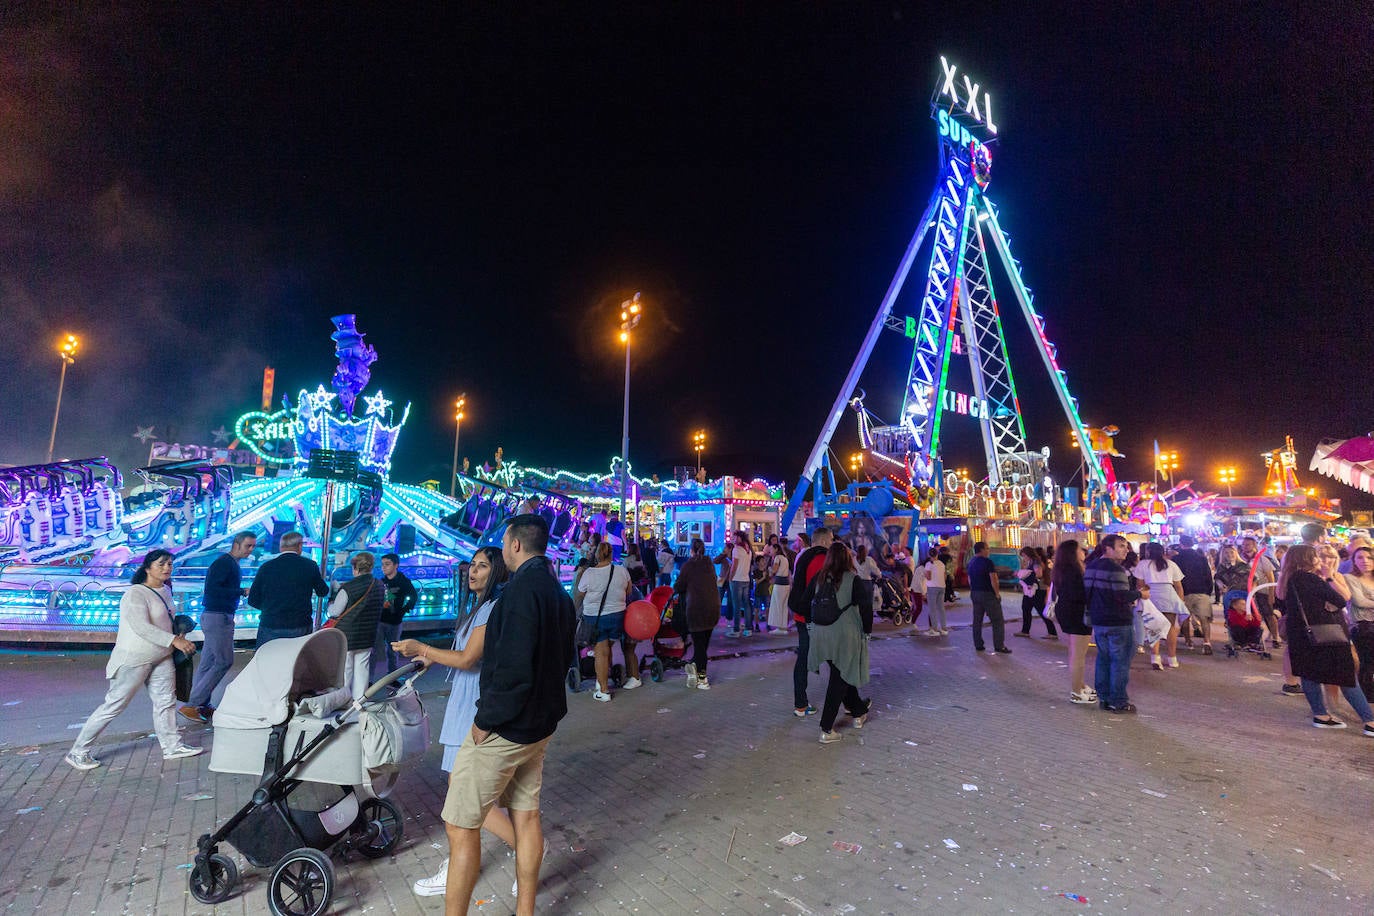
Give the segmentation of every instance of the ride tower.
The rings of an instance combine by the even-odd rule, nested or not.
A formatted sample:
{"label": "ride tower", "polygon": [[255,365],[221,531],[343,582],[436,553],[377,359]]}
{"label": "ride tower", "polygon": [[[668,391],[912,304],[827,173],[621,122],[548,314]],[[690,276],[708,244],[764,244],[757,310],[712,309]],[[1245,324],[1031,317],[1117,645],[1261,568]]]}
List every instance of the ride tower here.
{"label": "ride tower", "polygon": [[[942,56],[941,73],[931,103],[931,115],[937,126],[941,170],[927,206],[805,464],[782,521],[785,531],[812,491],[819,506],[836,490],[827,454],[847,405],[857,411],[864,466],[876,476],[902,484],[914,508],[940,515],[946,475],[941,472],[940,451],[943,416],[952,410],[977,418],[987,465],[986,485],[1039,487],[1045,479],[1048,449],[1030,450],[1004,331],[1003,316],[990,272],[990,249],[996,253],[1070,427],[1083,461],[1083,480],[1090,502],[1106,501],[1107,479],[1045,328],[987,191],[991,176],[992,146],[998,135],[991,94]],[[881,424],[868,412],[858,383],[883,330],[899,332],[914,342],[912,356],[897,423]],[[933,238],[919,314],[901,318],[892,311],[928,235]],[[973,387],[973,395],[955,394],[948,386],[951,363],[966,357]],[[919,491],[933,493],[928,501],[909,495]]]}

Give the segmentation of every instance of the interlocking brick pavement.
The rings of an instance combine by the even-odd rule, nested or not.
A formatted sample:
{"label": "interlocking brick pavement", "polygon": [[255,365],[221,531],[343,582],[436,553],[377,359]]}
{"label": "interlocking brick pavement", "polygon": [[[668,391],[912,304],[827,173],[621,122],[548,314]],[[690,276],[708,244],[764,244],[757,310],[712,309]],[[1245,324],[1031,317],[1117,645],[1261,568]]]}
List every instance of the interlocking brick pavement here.
{"label": "interlocking brick pavement", "polygon": [[[679,671],[602,705],[579,693],[551,748],[545,775],[544,820],[552,850],[541,875],[540,910],[574,914],[785,913],[801,914],[1150,912],[1215,913],[1363,913],[1374,909],[1374,875],[1367,850],[1374,781],[1374,742],[1350,731],[1312,730],[1304,700],[1280,694],[1279,660],[1183,655],[1181,669],[1154,673],[1138,655],[1130,689],[1141,715],[1118,717],[1068,703],[1064,643],[1012,639],[1013,656],[978,656],[972,651],[966,602],[954,607],[955,632],[949,639],[912,639],[882,624],[872,647],[874,716],[861,732],[840,719],[843,742],[821,747],[816,720],[791,716],[791,655],[782,640],[716,641],[719,650],[749,654],[711,662],[711,692],[687,690]],[[209,773],[207,756],[164,765],[149,737],[147,699],[139,699],[114,726],[143,730],[133,735],[108,734],[95,751],[106,766],[82,775],[61,762],[73,732],[51,732],[55,722],[80,722],[103,691],[102,660],[94,657],[63,662],[63,677],[80,686],[81,708],[45,709],[46,736],[25,725],[26,747],[11,740],[17,707],[0,707],[0,898],[7,913],[263,913],[267,872],[240,863],[244,880],[236,897],[214,909],[197,904],[186,891],[193,842],[247,801],[252,779]],[[442,898],[415,898],[409,884],[436,869],[445,855],[439,816],[444,786],[437,747],[406,773],[394,797],[406,813],[404,842],[394,856],[376,861],[336,855],[338,889],[331,913],[441,913]],[[486,838],[476,913],[509,913],[513,862],[497,840]],[[9,657],[0,673],[0,694],[33,682],[28,667],[52,669],[51,661]],[[213,730],[187,727],[188,741],[213,741]],[[430,695],[436,736],[443,698]],[[808,839],[793,847],[778,841],[793,830]],[[819,704],[824,684],[813,676],[810,697]],[[835,841],[861,845],[857,853],[838,851]],[[1084,894],[1087,905],[1068,901],[1060,893]]]}

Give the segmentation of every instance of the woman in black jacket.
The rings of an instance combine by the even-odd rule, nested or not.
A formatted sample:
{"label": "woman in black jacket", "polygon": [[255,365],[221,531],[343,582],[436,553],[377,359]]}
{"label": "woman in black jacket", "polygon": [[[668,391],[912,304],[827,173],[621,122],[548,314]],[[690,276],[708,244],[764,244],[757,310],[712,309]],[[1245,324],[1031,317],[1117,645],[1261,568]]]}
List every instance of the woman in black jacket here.
{"label": "woman in black jacket", "polygon": [[680,567],[674,588],[678,601],[676,614],[684,614],[693,649],[693,660],[685,666],[688,687],[703,690],[711,689],[706,675],[707,663],[707,651],[712,632],[720,620],[721,612],[720,596],[714,566],[707,557],[704,540],[697,538],[692,541],[690,558]]}
{"label": "woman in black jacket", "polygon": [[1049,600],[1052,604],[1054,617],[1069,640],[1069,648],[1071,689],[1070,702],[1082,705],[1090,705],[1099,701],[1095,688],[1085,684],[1086,655],[1092,635],[1092,629],[1085,620],[1086,596],[1084,581],[1085,552],[1077,540],[1065,540],[1057,546],[1051,566]]}

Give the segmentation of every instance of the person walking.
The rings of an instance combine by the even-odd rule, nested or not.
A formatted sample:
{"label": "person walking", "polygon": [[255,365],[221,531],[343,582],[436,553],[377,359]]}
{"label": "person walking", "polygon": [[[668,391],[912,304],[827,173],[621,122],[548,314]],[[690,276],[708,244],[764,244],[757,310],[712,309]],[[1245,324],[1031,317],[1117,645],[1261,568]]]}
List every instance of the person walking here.
{"label": "person walking", "polygon": [[401,666],[393,644],[401,639],[402,622],[405,616],[417,604],[418,594],[411,580],[399,569],[400,557],[395,553],[386,553],[381,559],[383,575],[382,583],[384,599],[372,655],[370,680],[375,681]]}
{"label": "person walking", "polygon": [[1069,670],[1071,685],[1070,702],[1088,705],[1098,702],[1097,690],[1085,684],[1086,654],[1093,634],[1085,619],[1086,609],[1086,593],[1084,583],[1084,565],[1086,554],[1077,540],[1065,540],[1057,546],[1051,568],[1050,587],[1047,599],[1053,606],[1053,614],[1069,641]]}
{"label": "person walking", "polygon": [[729,571],[727,580],[730,593],[730,600],[735,615],[731,629],[725,634],[730,637],[748,637],[752,635],[753,625],[753,610],[749,600],[750,578],[753,561],[753,554],[746,532],[736,531],[734,535],[734,544],[731,550]]}
{"label": "person walking", "polygon": [[1200,629],[1202,642],[1201,650],[1204,655],[1212,655],[1211,634],[1213,611],[1214,574],[1207,557],[1195,547],[1195,541],[1190,535],[1184,534],[1179,537],[1179,549],[1172,560],[1182,572],[1182,598],[1189,620],[1185,644],[1191,649],[1193,645],[1193,631],[1195,626]]}
{"label": "person walking", "polygon": [[490,613],[487,625],[476,712],[471,730],[454,757],[452,774],[442,812],[451,851],[444,910],[454,916],[467,911],[481,866],[480,830],[490,809],[498,804],[509,809],[515,837],[518,916],[533,916],[544,843],[540,810],[543,765],[549,741],[567,712],[564,678],[572,663],[576,610],[554,574],[546,555],[549,531],[547,522],[538,515],[520,515],[510,519],[503,537],[502,555],[512,575]]}
{"label": "person walking", "polygon": [[708,647],[714,629],[720,619],[719,595],[714,567],[706,555],[706,546],[701,538],[693,538],[691,546],[691,554],[677,575],[675,590],[678,600],[678,612],[685,615],[686,627],[691,639],[693,658],[685,667],[687,687],[709,691],[710,685],[707,675]]}
{"label": "person walking", "polygon": [[832,529],[821,527],[812,534],[811,545],[798,554],[793,570],[792,586],[789,592],[788,605],[798,636],[797,654],[793,671],[794,703],[793,715],[802,718],[816,714],[815,708],[809,704],[807,691],[809,670],[811,602],[814,595],[814,584],[825,563],[828,552],[834,541]]}
{"label": "person walking", "polygon": [[918,573],[925,581],[926,594],[929,605],[928,627],[924,635],[933,636],[947,636],[950,632],[946,620],[944,598],[946,590],[946,566],[939,558],[938,548],[931,547],[928,553],[927,560]]}
{"label": "person walking", "polygon": [[1030,547],[1023,547],[1019,553],[1020,568],[1015,573],[1022,591],[1022,629],[1014,635],[1029,639],[1033,617],[1037,612],[1047,627],[1047,634],[1044,638],[1057,640],[1058,636],[1054,621],[1046,616],[1047,594],[1047,581],[1049,577],[1046,572],[1045,565],[1037,551]]}
{"label": "person walking", "polygon": [[184,719],[201,724],[210,722],[214,709],[211,703],[213,693],[233,665],[234,635],[234,616],[243,595],[241,562],[256,548],[256,535],[249,530],[234,535],[229,551],[216,558],[207,571],[203,588],[200,627],[204,635],[203,652],[196,671],[186,705],[181,706],[178,712]]}
{"label": "person walking", "polygon": [[1348,558],[1350,571],[1343,574],[1350,596],[1347,607],[1352,624],[1351,638],[1358,656],[1357,681],[1367,700],[1374,702],[1374,548],[1366,543],[1353,547]]}
{"label": "person walking", "polygon": [[[676,557],[666,537],[658,550],[657,558],[659,570],[658,586],[669,586],[673,584],[673,575],[676,563]],[[717,612],[719,609],[719,596],[717,596]]]}
{"label": "person walking", "polygon": [[789,615],[788,600],[791,588],[791,563],[788,555],[783,546],[779,544],[774,547],[774,553],[769,570],[772,586],[767,621],[771,635],[787,636]]}
{"label": "person walking", "polygon": [[1363,735],[1374,738],[1374,711],[1357,685],[1355,657],[1348,641],[1328,638],[1329,634],[1345,632],[1344,606],[1351,596],[1333,563],[1328,570],[1318,564],[1317,550],[1307,543],[1292,546],[1285,555],[1276,586],[1277,598],[1284,603],[1287,642],[1293,674],[1298,677],[1313,715],[1312,724],[1316,728],[1338,729],[1347,727],[1345,722],[1329,713],[1321,685],[1336,686],[1363,723]]}
{"label": "person walking", "polygon": [[974,556],[966,568],[969,581],[970,599],[973,605],[973,621],[972,626],[975,651],[982,654],[985,650],[982,630],[984,618],[988,619],[992,625],[994,651],[999,654],[1011,654],[1011,650],[1005,644],[1005,623],[1001,601],[1000,585],[995,566],[991,560],[989,544],[980,540],[974,544]]}
{"label": "person walking", "polygon": [[[843,737],[833,728],[841,703],[850,714],[853,727],[860,730],[866,723],[872,703],[860,697],[859,688],[867,685],[870,675],[868,638],[872,625],[872,604],[870,599],[865,614],[860,606],[864,599],[863,591],[857,585],[853,558],[846,544],[833,542],[827,552],[824,565],[813,586],[811,634],[808,662],[810,672],[819,673],[822,662],[829,667],[829,678],[820,718],[820,744],[837,742]],[[821,619],[817,612],[828,604],[835,617]]]}
{"label": "person walking", "polygon": [[645,596],[647,597],[649,591],[657,585],[660,574],[656,539],[652,536],[644,539],[640,545],[639,552],[646,571],[646,581]]}
{"label": "person walking", "polygon": [[256,573],[248,596],[248,604],[261,612],[255,647],[260,648],[272,639],[297,637],[309,634],[313,628],[312,595],[328,597],[329,589],[317,563],[301,555],[303,538],[300,532],[292,531],[281,535],[279,555],[263,564]]}
{"label": "person walking", "polygon": [[[1156,541],[1143,545],[1141,558],[1132,571],[1136,579],[1148,586],[1151,602],[1168,619],[1170,626],[1167,637],[1155,643],[1152,649],[1152,660],[1151,667],[1155,670],[1164,670],[1166,663],[1169,668],[1179,668],[1176,645],[1180,628],[1179,621],[1188,617],[1182,586],[1183,573],[1177,565],[1166,557],[1164,546]],[[1166,644],[1166,657],[1161,658],[1161,643]]]}
{"label": "person walking", "polygon": [[105,673],[109,684],[103,703],[89,716],[63,761],[78,771],[90,771],[101,765],[89,751],[103,730],[127,707],[140,687],[146,687],[153,706],[153,724],[165,762],[202,754],[203,748],[184,745],[176,722],[175,673],[171,657],[173,649],[193,655],[196,646],[182,635],[172,635],[172,621],[177,612],[170,584],[172,572],[172,553],[156,548],[144,556],[120,602],[117,636]]}
{"label": "person walking", "polygon": [[1129,670],[1135,647],[1134,605],[1143,595],[1142,590],[1131,587],[1130,578],[1122,563],[1130,552],[1129,542],[1118,534],[1109,534],[1100,541],[1098,557],[1087,563],[1084,574],[1084,586],[1087,598],[1087,609],[1097,650],[1095,689],[1102,709],[1116,713],[1136,713],[1136,708],[1128,699]]}
{"label": "person walking", "polygon": [[[624,639],[624,616],[632,584],[625,567],[613,563],[613,549],[611,544],[604,542],[598,546],[595,566],[584,570],[576,585],[576,606],[582,617],[582,625],[588,632],[587,644],[594,646],[594,658],[597,686],[592,698],[599,702],[609,702],[611,698],[609,679],[613,643],[621,643]],[[624,651],[627,677],[622,689],[631,690],[640,687],[638,660],[633,651]]]}
{"label": "person walking", "polygon": [[[435,664],[452,669],[451,685],[439,741],[444,748],[440,768],[451,775],[459,748],[470,733],[480,693],[480,668],[485,646],[486,628],[499,588],[509,578],[500,548],[488,546],[479,549],[468,566],[467,579],[469,599],[457,622],[452,649],[437,649],[413,639],[395,641],[392,648],[406,658],[420,658],[426,665]],[[515,834],[509,814],[500,807],[492,806],[481,826],[515,850]],[[419,896],[442,896],[446,891],[449,861],[447,857],[436,875],[414,881],[413,890]]]}
{"label": "person walking", "polygon": [[354,576],[340,587],[328,609],[328,621],[348,638],[344,687],[350,689],[354,700],[360,699],[369,685],[371,658],[384,601],[384,587],[373,575],[375,557],[371,552],[363,551],[353,555],[350,563]]}

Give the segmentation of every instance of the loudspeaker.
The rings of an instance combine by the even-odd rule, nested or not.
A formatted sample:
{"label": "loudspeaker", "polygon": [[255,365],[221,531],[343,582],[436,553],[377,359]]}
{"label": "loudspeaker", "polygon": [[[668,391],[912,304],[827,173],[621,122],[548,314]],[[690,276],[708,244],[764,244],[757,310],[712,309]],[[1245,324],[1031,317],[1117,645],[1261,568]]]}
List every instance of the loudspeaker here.
{"label": "loudspeaker", "polygon": [[416,530],[414,526],[406,524],[401,524],[397,526],[395,552],[403,556],[414,551],[416,544]]}

